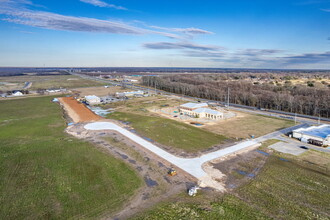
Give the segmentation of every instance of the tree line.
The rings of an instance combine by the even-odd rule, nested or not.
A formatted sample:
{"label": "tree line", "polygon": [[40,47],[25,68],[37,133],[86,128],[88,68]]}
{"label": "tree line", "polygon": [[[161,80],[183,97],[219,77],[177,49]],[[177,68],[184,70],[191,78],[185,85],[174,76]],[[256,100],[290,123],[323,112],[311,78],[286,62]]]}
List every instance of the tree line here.
{"label": "tree line", "polygon": [[[250,74],[245,76],[235,74],[223,76],[219,75],[195,75],[182,75],[148,76],[142,77],[142,84],[146,86],[155,87],[162,90],[174,93],[213,100],[227,102],[228,89],[230,92],[230,103],[245,105],[260,108],[277,110],[289,112],[329,118],[330,114],[330,88],[328,84],[321,87],[315,87],[314,84],[305,85],[301,84],[296,85],[291,83],[292,75],[283,75],[279,76],[269,75],[267,77]],[[277,76],[279,80],[283,80],[282,84],[277,83]],[[308,83],[315,82],[311,80],[315,77],[314,75]],[[330,77],[328,76],[317,76],[318,77]],[[326,82],[319,78],[319,81]],[[252,81],[245,79],[254,79]]]}

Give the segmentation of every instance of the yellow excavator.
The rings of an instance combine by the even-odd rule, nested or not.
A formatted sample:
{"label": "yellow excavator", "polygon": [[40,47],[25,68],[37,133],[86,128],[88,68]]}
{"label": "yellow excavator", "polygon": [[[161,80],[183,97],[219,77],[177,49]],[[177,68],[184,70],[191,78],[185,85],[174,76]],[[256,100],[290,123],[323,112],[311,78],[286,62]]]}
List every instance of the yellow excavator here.
{"label": "yellow excavator", "polygon": [[177,175],[177,173],[175,169],[171,168],[170,170],[169,168],[168,174],[169,176],[173,176]]}

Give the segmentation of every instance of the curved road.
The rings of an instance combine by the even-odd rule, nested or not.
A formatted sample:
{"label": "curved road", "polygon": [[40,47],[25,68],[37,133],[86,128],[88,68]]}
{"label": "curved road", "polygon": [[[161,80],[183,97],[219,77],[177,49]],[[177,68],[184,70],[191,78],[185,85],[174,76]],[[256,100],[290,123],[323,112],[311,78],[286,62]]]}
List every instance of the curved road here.
{"label": "curved road", "polygon": [[109,122],[93,122],[95,123],[90,123],[84,126],[85,129],[90,130],[113,130],[118,132],[140,145],[183,170],[195,177],[199,179],[208,175],[202,168],[202,165],[206,162],[231,154],[252,146],[256,145],[260,142],[270,138],[273,138],[284,133],[296,128],[303,126],[301,125],[279,131],[260,137],[254,140],[250,140],[242,142],[224,149],[209,153],[196,158],[181,158],[171,154],[153,144],[149,142],[129,131],[113,123]]}

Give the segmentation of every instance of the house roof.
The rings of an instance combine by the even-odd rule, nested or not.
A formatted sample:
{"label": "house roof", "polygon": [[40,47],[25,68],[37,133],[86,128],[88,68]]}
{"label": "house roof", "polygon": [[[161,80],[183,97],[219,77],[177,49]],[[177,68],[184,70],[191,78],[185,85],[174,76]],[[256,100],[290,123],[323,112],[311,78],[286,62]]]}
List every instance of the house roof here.
{"label": "house roof", "polygon": [[199,108],[194,110],[193,111],[193,112],[198,113],[205,113],[215,115],[220,115],[224,114],[218,111],[206,108]]}
{"label": "house roof", "polygon": [[313,126],[306,128],[302,128],[294,130],[294,132],[302,133],[303,134],[312,136],[317,137],[324,139],[330,136],[330,125],[322,125],[320,126]]}
{"label": "house roof", "polygon": [[208,107],[208,104],[206,103],[187,103],[179,106],[182,107],[194,109],[197,108]]}

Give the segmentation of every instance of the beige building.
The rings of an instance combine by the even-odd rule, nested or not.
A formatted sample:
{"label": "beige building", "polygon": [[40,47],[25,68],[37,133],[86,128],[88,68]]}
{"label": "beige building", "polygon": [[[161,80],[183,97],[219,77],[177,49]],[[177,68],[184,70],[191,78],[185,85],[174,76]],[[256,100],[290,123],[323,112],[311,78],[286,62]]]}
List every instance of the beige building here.
{"label": "beige building", "polygon": [[188,103],[184,104],[179,107],[180,113],[187,115],[191,117],[201,118],[205,118],[215,120],[223,119],[224,116],[223,113],[209,108],[207,103]]}

